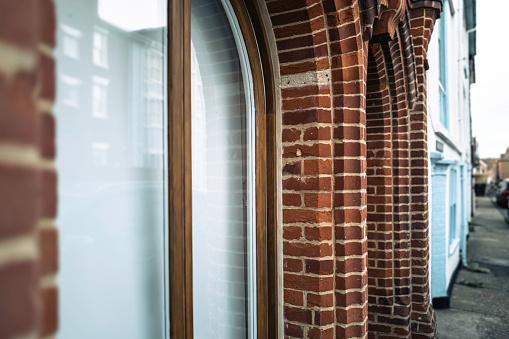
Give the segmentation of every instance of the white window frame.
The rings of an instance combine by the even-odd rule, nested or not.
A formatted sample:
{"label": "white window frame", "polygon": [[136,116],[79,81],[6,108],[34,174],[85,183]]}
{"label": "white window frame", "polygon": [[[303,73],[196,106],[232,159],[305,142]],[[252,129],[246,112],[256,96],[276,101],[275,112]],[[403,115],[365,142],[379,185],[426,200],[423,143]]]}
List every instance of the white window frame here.
{"label": "white window frame", "polygon": [[92,45],[93,55],[93,61],[95,65],[104,68],[108,68],[108,31],[102,28],[95,26],[94,28]]}
{"label": "white window frame", "polygon": [[[93,76],[92,93],[92,115],[97,118],[108,119],[108,102],[107,98],[108,94],[108,87],[110,80],[108,79],[97,76]],[[101,95],[97,95],[98,92]],[[99,92],[102,91],[102,93]]]}
{"label": "white window frame", "polygon": [[60,74],[59,77],[64,86],[63,87],[64,94],[68,94],[62,98],[62,103],[68,106],[73,107],[79,107],[79,92],[80,94],[79,86],[81,86],[81,81],[80,79],[63,74]]}
{"label": "white window frame", "polygon": [[78,60],[80,59],[80,39],[82,36],[82,32],[77,29],[65,24],[60,25],[62,32],[63,36],[62,41],[63,41],[62,46],[62,51],[64,55],[70,58]]}

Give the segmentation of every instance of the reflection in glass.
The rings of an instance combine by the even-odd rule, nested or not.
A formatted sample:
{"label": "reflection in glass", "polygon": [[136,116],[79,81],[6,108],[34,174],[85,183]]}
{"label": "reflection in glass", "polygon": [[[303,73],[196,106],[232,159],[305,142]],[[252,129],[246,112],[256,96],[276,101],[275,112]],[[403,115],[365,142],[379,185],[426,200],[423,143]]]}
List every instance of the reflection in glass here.
{"label": "reflection in glass", "polygon": [[60,94],[61,94],[60,98],[62,103],[68,106],[75,107],[79,107],[79,87],[81,84],[81,80],[78,78],[71,77],[61,73],[60,78],[62,84],[60,90]]}
{"label": "reflection in glass", "polygon": [[93,60],[96,65],[104,67],[108,67],[108,56],[107,52],[108,44],[108,32],[107,30],[96,27],[96,30],[93,35]]}
{"label": "reflection in glass", "polygon": [[[128,0],[138,8],[136,13],[109,6],[104,7],[99,14],[98,0],[56,0],[59,30],[56,54],[58,79],[56,101],[59,190],[60,271],[59,276],[59,338],[86,339],[94,338],[153,339],[164,338],[168,330],[165,311],[166,268],[165,227],[165,170],[166,166],[165,73],[166,2],[158,0]],[[152,18],[157,14],[157,20],[143,22],[133,29],[123,29],[114,22],[139,22],[136,16]],[[69,38],[75,38],[76,44]]]}
{"label": "reflection in glass", "polygon": [[107,106],[107,87],[110,80],[96,76],[93,76],[93,85],[92,90],[93,96],[92,100],[93,104],[93,116],[99,118],[108,119]]}
{"label": "reflection in glass", "polygon": [[256,301],[254,235],[255,226],[254,213],[255,208],[254,177],[254,157],[253,128],[254,110],[251,103],[253,96],[249,63],[238,24],[229,3],[218,0],[191,0],[191,47],[192,127],[192,195],[193,212],[192,216],[193,260],[193,313],[194,334],[196,338],[218,338],[223,339],[256,338]]}
{"label": "reflection in glass", "polygon": [[82,35],[81,31],[78,30],[70,26],[64,24],[60,24],[63,32],[62,39],[62,46],[63,54],[71,58],[79,59],[79,39]]}

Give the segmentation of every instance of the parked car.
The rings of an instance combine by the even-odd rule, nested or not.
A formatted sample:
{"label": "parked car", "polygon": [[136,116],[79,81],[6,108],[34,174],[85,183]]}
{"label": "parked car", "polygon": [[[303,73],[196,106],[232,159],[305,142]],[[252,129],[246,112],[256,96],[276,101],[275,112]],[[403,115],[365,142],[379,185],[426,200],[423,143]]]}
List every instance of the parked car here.
{"label": "parked car", "polygon": [[498,188],[496,194],[496,200],[498,205],[503,208],[507,208],[508,207],[509,187],[509,179],[504,179],[499,183]]}

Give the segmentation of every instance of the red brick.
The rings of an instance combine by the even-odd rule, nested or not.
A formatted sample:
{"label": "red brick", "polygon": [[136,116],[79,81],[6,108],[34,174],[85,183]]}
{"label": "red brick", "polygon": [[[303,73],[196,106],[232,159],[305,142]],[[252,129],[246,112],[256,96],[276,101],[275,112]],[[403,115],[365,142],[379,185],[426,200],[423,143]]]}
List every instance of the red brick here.
{"label": "red brick", "polygon": [[285,308],[284,306],[284,316],[286,320],[296,322],[308,324],[312,324],[312,312],[309,310],[298,308],[286,306]]}
{"label": "red brick", "polygon": [[314,323],[315,325],[324,326],[334,323],[334,311],[330,310],[326,310],[328,311],[315,311],[314,314]]}
{"label": "red brick", "polygon": [[38,304],[34,291],[38,285],[37,273],[35,263],[31,262],[14,263],[0,267],[0,298],[3,302],[0,302],[0,334],[2,338],[10,338],[17,337],[35,330],[38,322],[37,316]]}
{"label": "red brick", "polygon": [[283,261],[283,270],[287,272],[301,272],[303,269],[303,261],[300,259],[285,258]]}
{"label": "red brick", "polygon": [[285,289],[286,288],[294,289],[303,291],[318,292],[323,292],[332,291],[334,282],[332,277],[328,277],[308,276],[295,274],[285,273],[283,279]]}
{"label": "red brick", "polygon": [[[322,58],[298,63],[282,65],[280,68],[280,75],[288,75],[292,74],[305,73],[311,71],[316,71],[330,68],[329,67],[329,57],[324,57]],[[322,122],[327,122],[325,121],[319,121]]]}
{"label": "red brick", "polygon": [[40,121],[40,134],[39,132],[40,140],[39,144],[40,148],[41,156],[46,159],[54,159],[56,154],[55,147],[55,120],[52,114],[41,114]]}
{"label": "red brick", "polygon": [[[322,44],[322,45],[309,48],[295,50],[284,52],[280,52],[278,55],[280,63],[290,63],[297,62],[310,59],[314,59],[322,57],[328,57],[328,48],[326,44]],[[330,107],[330,99],[329,103],[328,107]]]}
{"label": "red brick", "polygon": [[362,273],[366,267],[367,266],[365,260],[362,258],[350,258],[346,257],[344,261],[338,260],[336,265],[337,267],[337,272],[342,273],[340,274],[354,273],[352,272]]}
{"label": "red brick", "polygon": [[334,328],[325,328],[327,329],[319,328],[310,328],[308,331],[308,338],[311,339],[333,339],[334,337]]}
{"label": "red brick", "polygon": [[300,97],[316,95],[322,94],[323,95],[325,94],[330,95],[330,89],[328,85],[305,85],[307,86],[294,87],[281,89],[282,98]]}
{"label": "red brick", "polygon": [[305,193],[304,196],[304,203],[306,207],[331,208],[332,198],[330,193]]}
{"label": "red brick", "polygon": [[0,238],[28,233],[34,230],[37,222],[39,183],[38,171],[34,168],[26,168],[6,166],[0,166],[0,204],[2,211],[0,214]]}
{"label": "red brick", "polygon": [[289,112],[283,114],[283,120],[282,118],[283,125],[297,125],[313,123],[328,123],[332,122],[331,111],[327,109],[319,108],[314,108],[310,109],[301,109]]}
{"label": "red brick", "polygon": [[56,46],[56,41],[55,37],[56,33],[56,24],[55,11],[54,4],[52,0],[41,0],[39,7],[40,13],[39,20],[39,35],[40,41],[47,44],[52,47]]}
{"label": "red brick", "polygon": [[331,138],[331,128],[329,127],[310,127],[304,131],[304,136],[303,141],[308,141],[313,140],[311,141],[320,140],[330,140]]}
{"label": "red brick", "polygon": [[302,191],[319,191],[323,190],[327,191],[331,189],[331,178],[327,177],[322,177],[318,178],[291,178],[283,180],[283,189],[287,190]]}
{"label": "red brick", "polygon": [[363,306],[367,299],[367,292],[351,291],[347,291],[349,292],[336,292],[336,298],[337,304],[341,306],[342,307],[348,307],[354,305],[356,305]]}
{"label": "red brick", "polygon": [[336,209],[334,214],[336,223],[360,223],[366,221],[367,215],[367,211],[364,209],[361,210],[357,209],[350,208],[348,209]]}
{"label": "red brick", "polygon": [[339,308],[336,312],[337,323],[342,324],[356,323],[364,321],[367,312],[366,312],[365,308],[361,307],[357,308],[349,308],[348,310],[340,309]]}
{"label": "red brick", "polygon": [[304,300],[304,296],[303,292],[285,289],[284,292],[284,302],[295,306],[303,306]]}
{"label": "red brick", "polygon": [[39,268],[40,274],[44,275],[47,274],[55,274],[58,270],[58,238],[57,229],[48,228],[39,230],[39,247],[40,253]]}
{"label": "red brick", "polygon": [[334,305],[334,296],[332,293],[326,294],[318,294],[308,293],[307,296],[307,306],[310,307],[322,307],[326,308],[331,307]]}
{"label": "red brick", "polygon": [[291,2],[283,2],[275,1],[267,3],[267,8],[270,14],[272,15],[277,13],[286,12],[299,9],[305,8],[319,2],[321,0],[295,0]]}
{"label": "red brick", "polygon": [[334,261],[332,260],[311,260],[307,259],[309,260],[305,260],[305,269],[306,273],[308,273],[320,275],[329,275],[334,273]]}
{"label": "red brick", "polygon": [[283,158],[293,158],[298,157],[297,150],[301,151],[300,157],[331,157],[331,146],[328,144],[324,144],[320,143],[309,146],[310,145],[296,145],[288,146],[283,148]]}
{"label": "red brick", "polygon": [[55,218],[57,214],[57,176],[55,171],[49,170],[45,170],[41,172],[41,200],[42,204],[41,209],[41,216],[45,218]]}
{"label": "red brick", "polygon": [[319,17],[312,20],[305,22],[286,26],[282,27],[277,27],[273,29],[276,39],[281,39],[314,32],[323,29],[325,26],[323,18]]}
{"label": "red brick", "polygon": [[35,103],[35,95],[36,77],[31,73],[25,73],[17,74],[8,85],[5,78],[0,72],[0,141],[13,142],[27,144],[35,144],[37,141],[38,130],[37,129],[38,118],[39,118]]}
{"label": "red brick", "polygon": [[38,31],[39,19],[38,14],[39,6],[39,2],[34,0],[26,0],[8,1],[0,1],[0,39],[24,48],[35,49],[38,41]]}
{"label": "red brick", "polygon": [[58,327],[58,293],[56,288],[52,287],[43,289],[40,293],[41,302],[42,306],[41,315],[42,316],[41,323],[41,335],[44,337],[55,333]]}
{"label": "red brick", "polygon": [[41,86],[40,91],[40,98],[54,102],[55,98],[55,62],[53,58],[41,52],[39,55],[39,77]]}
{"label": "red brick", "polygon": [[352,275],[345,277],[336,277],[336,289],[344,290],[353,289],[360,289],[364,288],[367,284],[367,276],[365,275],[360,275],[354,274],[356,275]]}
{"label": "red brick", "polygon": [[284,255],[300,257],[324,257],[332,255],[332,248],[330,244],[324,243],[319,244],[291,242],[285,241],[283,244],[283,251]]}
{"label": "red brick", "polygon": [[287,240],[296,240],[301,238],[302,236],[302,228],[297,226],[284,226],[283,229],[283,238]]}
{"label": "red brick", "polygon": [[307,175],[331,174],[332,174],[332,161],[329,159],[314,159],[312,160],[304,160],[304,174]]}
{"label": "red brick", "polygon": [[312,241],[317,241],[332,240],[332,227],[330,226],[326,226],[320,225],[322,226],[317,226],[305,227],[305,236],[307,240]]}
{"label": "red brick", "polygon": [[299,338],[303,338],[303,334],[304,335],[302,326],[291,324],[285,322],[284,327],[284,331],[285,337]]}
{"label": "red brick", "polygon": [[328,223],[332,222],[332,215],[331,211],[322,211],[303,209],[283,209],[283,224],[304,223],[316,224],[321,223]]}
{"label": "red brick", "polygon": [[289,129],[283,129],[282,134],[282,141],[285,142],[292,142],[299,141],[301,137],[301,133],[303,133],[298,129],[291,128]]}
{"label": "red brick", "polygon": [[302,170],[301,171],[302,166],[300,161],[296,161],[298,162],[287,163],[289,164],[284,165],[283,170],[283,174],[297,174],[295,175],[301,174]]}
{"label": "red brick", "polygon": [[273,16],[271,16],[271,21],[274,26],[291,24],[296,23],[300,21],[309,21],[314,18],[315,18],[321,14],[321,3],[307,9],[290,12]]}
{"label": "red brick", "polygon": [[364,238],[364,234],[363,229],[361,226],[339,226],[335,228],[336,239],[339,240],[361,240]]}
{"label": "red brick", "polygon": [[283,198],[282,198],[284,207],[285,206],[294,206],[298,207],[302,205],[301,196],[298,194],[291,194],[287,193],[289,194],[283,194]]}

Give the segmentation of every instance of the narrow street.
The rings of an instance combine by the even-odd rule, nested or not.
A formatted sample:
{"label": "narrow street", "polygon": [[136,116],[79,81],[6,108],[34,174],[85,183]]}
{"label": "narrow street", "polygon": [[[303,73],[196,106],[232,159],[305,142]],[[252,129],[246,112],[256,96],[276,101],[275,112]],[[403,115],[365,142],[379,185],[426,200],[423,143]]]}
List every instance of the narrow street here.
{"label": "narrow street", "polygon": [[438,333],[438,339],[445,339],[460,338],[464,339],[509,338],[509,226],[506,221],[507,210],[499,208],[495,203],[495,197],[476,197],[477,204],[476,215],[470,224],[470,235],[467,247],[468,268],[461,268],[452,291],[451,309],[436,310]]}

